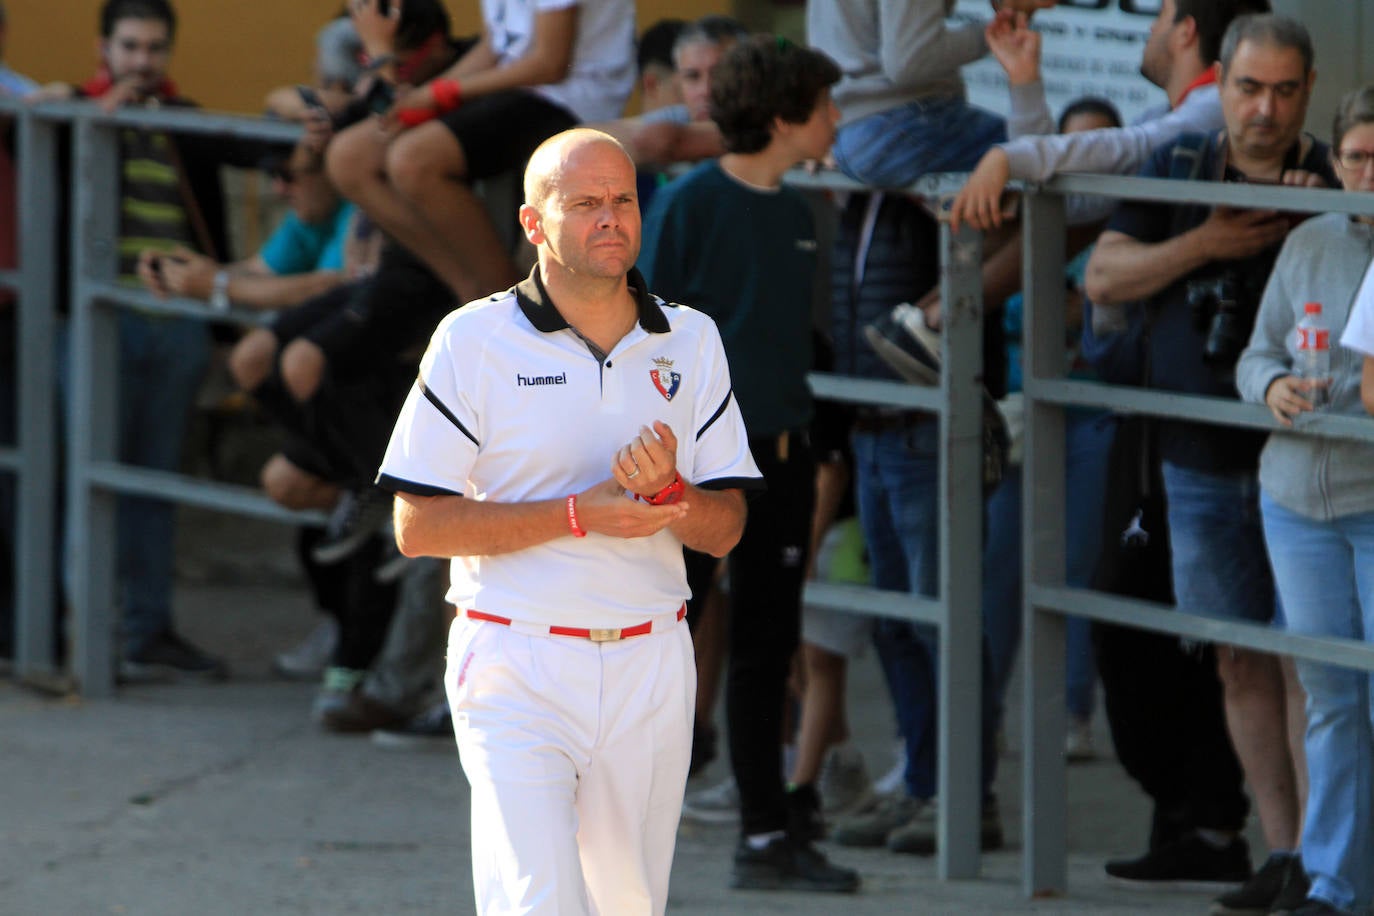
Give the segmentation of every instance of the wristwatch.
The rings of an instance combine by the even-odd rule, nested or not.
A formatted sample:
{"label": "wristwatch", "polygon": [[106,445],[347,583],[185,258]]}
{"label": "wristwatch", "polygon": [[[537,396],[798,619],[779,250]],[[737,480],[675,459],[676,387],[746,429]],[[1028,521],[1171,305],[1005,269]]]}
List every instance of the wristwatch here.
{"label": "wristwatch", "polygon": [[685,485],[679,473],[675,473],[674,480],[653,496],[645,497],[645,501],[652,505],[665,505],[674,503],[680,500],[685,490]]}
{"label": "wristwatch", "polygon": [[212,290],[208,302],[211,311],[217,313],[226,313],[230,310],[231,304],[228,293],[230,278],[228,271],[224,269],[220,269],[215,273],[212,284]]}

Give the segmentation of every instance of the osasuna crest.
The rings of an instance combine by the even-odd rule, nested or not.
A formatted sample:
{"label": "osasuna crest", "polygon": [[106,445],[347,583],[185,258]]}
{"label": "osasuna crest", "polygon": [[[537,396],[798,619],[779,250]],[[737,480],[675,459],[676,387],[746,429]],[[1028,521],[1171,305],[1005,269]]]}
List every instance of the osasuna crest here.
{"label": "osasuna crest", "polygon": [[671,401],[679,389],[681,378],[681,374],[673,370],[673,361],[663,357],[657,357],[653,361],[656,367],[650,370],[650,377],[657,390],[666,400]]}

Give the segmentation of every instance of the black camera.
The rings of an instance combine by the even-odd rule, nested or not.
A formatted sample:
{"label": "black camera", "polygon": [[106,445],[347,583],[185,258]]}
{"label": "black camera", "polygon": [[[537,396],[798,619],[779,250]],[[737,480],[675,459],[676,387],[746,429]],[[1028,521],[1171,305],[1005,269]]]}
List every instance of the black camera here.
{"label": "black camera", "polygon": [[1246,345],[1249,332],[1245,319],[1254,312],[1247,288],[1233,272],[1228,271],[1219,276],[1188,281],[1186,291],[1186,301],[1193,315],[1195,327],[1205,334],[1203,360],[1211,366],[1227,367],[1233,365]]}

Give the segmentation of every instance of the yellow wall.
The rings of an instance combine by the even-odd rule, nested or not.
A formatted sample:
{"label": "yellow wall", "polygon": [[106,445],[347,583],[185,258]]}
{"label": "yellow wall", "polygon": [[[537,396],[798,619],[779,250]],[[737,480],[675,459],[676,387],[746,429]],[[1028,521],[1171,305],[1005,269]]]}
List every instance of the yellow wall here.
{"label": "yellow wall", "polygon": [[[340,0],[173,0],[180,20],[171,74],[185,94],[209,108],[245,112],[257,112],[269,88],[310,80],[314,31],[344,5]],[[97,63],[96,46],[100,0],[4,0],[9,14],[6,59],[13,68],[42,82],[57,80],[80,83],[92,73]],[[639,29],[664,16],[691,18],[709,13],[737,10],[758,28],[759,8],[775,0],[637,0]],[[448,0],[456,34],[472,34],[481,26],[477,0]]]}

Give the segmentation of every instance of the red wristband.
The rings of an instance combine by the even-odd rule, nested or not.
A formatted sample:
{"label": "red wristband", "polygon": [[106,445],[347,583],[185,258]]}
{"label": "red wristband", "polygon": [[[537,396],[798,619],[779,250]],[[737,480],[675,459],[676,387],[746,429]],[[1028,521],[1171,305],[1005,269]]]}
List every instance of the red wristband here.
{"label": "red wristband", "polygon": [[586,536],[587,532],[580,527],[577,517],[576,510],[576,495],[571,495],[567,497],[566,505],[569,527],[574,537],[581,538]]}
{"label": "red wristband", "polygon": [[441,113],[447,112],[457,108],[462,103],[462,87],[458,80],[449,78],[436,78],[429,83],[430,96]]}
{"label": "red wristband", "polygon": [[404,128],[412,128],[436,118],[438,113],[430,109],[400,109],[396,115],[398,121]]}

